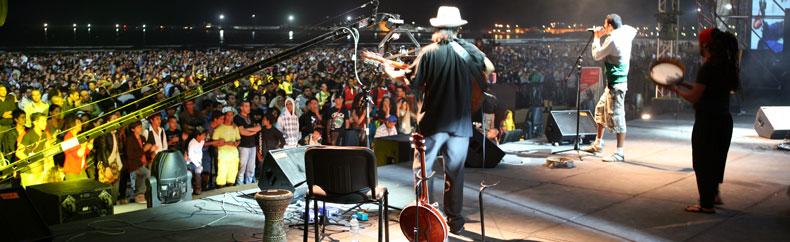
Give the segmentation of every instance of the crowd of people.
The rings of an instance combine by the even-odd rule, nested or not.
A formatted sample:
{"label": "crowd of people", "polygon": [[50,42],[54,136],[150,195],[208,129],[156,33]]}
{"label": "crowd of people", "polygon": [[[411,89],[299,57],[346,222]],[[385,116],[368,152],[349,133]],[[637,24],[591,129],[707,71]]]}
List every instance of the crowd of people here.
{"label": "crowd of people", "polygon": [[[193,188],[198,194],[201,190],[254,182],[267,150],[304,145],[332,145],[365,146],[375,137],[412,133],[415,120],[413,96],[408,88],[387,81],[369,66],[358,63],[359,79],[369,87],[373,103],[368,111],[360,83],[356,79],[350,50],[342,48],[315,49],[221,88],[210,91],[193,100],[183,100],[182,104],[159,111],[149,117],[68,149],[62,154],[36,161],[18,175],[25,186],[49,182],[89,178],[114,185],[122,203],[132,200],[145,203],[143,179],[151,175],[149,168],[157,153],[166,150],[182,151],[193,176]],[[115,120],[123,115],[186,91],[201,88],[201,84],[277,53],[278,49],[252,50],[156,50],[34,53],[5,52],[1,54],[0,97],[0,149],[6,163],[12,163],[78,136],[82,132]],[[130,183],[133,191],[126,191]]]}
{"label": "crowd of people", "polygon": [[[157,153],[168,149],[182,151],[193,176],[193,187],[195,191],[255,182],[265,155],[269,150],[304,145],[331,145],[364,146],[377,137],[411,133],[415,129],[417,104],[410,88],[389,80],[371,66],[357,63],[359,78],[357,82],[351,48],[317,48],[219,89],[208,91],[196,99],[159,111],[147,118],[66,150],[63,154],[38,160],[18,175],[24,185],[89,178],[113,185],[121,204],[130,201],[145,202],[143,180],[150,175],[149,167]],[[86,131],[179,93],[200,88],[203,83],[278,53],[280,49],[260,49],[68,51],[34,53],[8,52],[0,53],[0,114],[0,154],[7,165],[73,138]],[[489,54],[496,65],[498,83],[518,85],[523,107],[549,100],[559,103],[572,101],[576,83],[573,78],[566,83],[561,82],[570,69],[580,44],[568,42],[537,42],[532,44],[496,46]],[[645,43],[643,48],[635,48],[634,63],[652,57]],[[373,105],[368,111],[361,82],[368,86]],[[513,128],[512,120],[507,121],[502,129]],[[585,58],[585,65],[594,65],[591,58]]]}

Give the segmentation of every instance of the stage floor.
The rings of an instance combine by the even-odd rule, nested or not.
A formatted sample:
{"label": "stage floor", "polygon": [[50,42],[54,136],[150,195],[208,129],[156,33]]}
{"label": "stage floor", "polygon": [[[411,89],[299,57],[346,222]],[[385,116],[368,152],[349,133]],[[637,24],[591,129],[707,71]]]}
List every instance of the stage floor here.
{"label": "stage floor", "polygon": [[[500,145],[508,154],[497,168],[489,169],[466,169],[464,212],[468,222],[461,236],[451,236],[451,241],[480,241],[478,190],[481,179],[490,182],[502,181],[499,185],[486,191],[484,200],[486,209],[486,234],[490,241],[790,241],[790,153],[775,149],[783,141],[760,139],[751,127],[753,116],[737,117],[722,190],[724,204],[715,215],[693,214],[682,211],[686,206],[697,202],[696,181],[691,165],[690,133],[693,122],[688,115],[628,121],[629,131],[625,147],[627,163],[601,163],[601,157],[587,156],[572,169],[550,169],[542,166],[549,151],[567,149],[572,147],[545,145],[537,141],[525,141]],[[263,218],[255,201],[242,196],[252,190],[214,195],[193,201],[56,226],[52,227],[58,241],[256,241],[261,241]],[[379,167],[380,182],[391,190],[391,206],[400,207],[412,200],[409,163]],[[371,220],[364,223],[360,241],[376,241],[376,217],[371,216]],[[398,211],[391,211],[389,221],[391,241],[406,241],[397,224]],[[326,240],[348,241],[350,234],[341,227],[328,227]],[[302,231],[298,225],[288,229],[288,241],[302,241]],[[293,204],[289,209],[289,223],[300,224],[296,214],[304,208]],[[610,155],[616,146],[612,135],[608,133],[603,155]],[[576,152],[565,152],[565,156],[576,157]]]}

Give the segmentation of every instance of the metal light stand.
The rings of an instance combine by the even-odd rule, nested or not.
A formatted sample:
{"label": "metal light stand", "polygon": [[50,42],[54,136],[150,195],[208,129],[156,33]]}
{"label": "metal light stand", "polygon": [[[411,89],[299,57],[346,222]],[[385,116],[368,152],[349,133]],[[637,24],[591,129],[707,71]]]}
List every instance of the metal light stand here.
{"label": "metal light stand", "polygon": [[[554,154],[563,153],[569,151],[576,151],[578,156],[579,160],[584,160],[581,154],[582,150],[580,148],[581,139],[580,134],[580,117],[581,87],[581,72],[584,53],[586,52],[592,42],[596,33],[592,32],[587,42],[582,50],[579,54],[575,63],[575,72],[577,75],[576,110],[576,133],[574,141],[574,149],[556,151],[551,153]],[[564,81],[566,83],[574,72],[572,70],[566,77]],[[583,152],[590,153],[585,151]]]}

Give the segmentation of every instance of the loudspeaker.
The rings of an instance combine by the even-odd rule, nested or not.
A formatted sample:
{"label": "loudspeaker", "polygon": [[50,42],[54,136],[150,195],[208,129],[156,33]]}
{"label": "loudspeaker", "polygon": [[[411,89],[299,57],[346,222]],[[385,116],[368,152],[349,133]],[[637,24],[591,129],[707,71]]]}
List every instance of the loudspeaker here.
{"label": "loudspeaker", "polygon": [[758,110],[754,124],[754,128],[760,137],[772,139],[782,139],[790,136],[790,106],[763,106]]}
{"label": "loudspeaker", "polygon": [[[476,168],[495,168],[500,162],[505,154],[495,143],[488,139],[484,138],[483,134],[475,130],[472,138],[470,138],[469,146],[467,156],[465,163],[465,167]],[[485,152],[485,158],[482,156]],[[483,146],[483,142],[485,142],[485,146]]]}
{"label": "loudspeaker", "polygon": [[105,216],[113,214],[113,210],[114,200],[111,194],[111,185],[100,183],[92,179],[81,179],[69,181],[42,184],[27,187],[28,194],[33,203],[42,214],[44,219],[48,225],[52,225],[92,218]]}
{"label": "loudspeaker", "polygon": [[373,150],[375,154],[377,165],[385,165],[403,162],[412,162],[414,151],[412,150],[410,140],[408,135],[396,135],[392,136],[375,138],[374,141]]}
{"label": "loudspeaker", "polygon": [[0,191],[0,217],[4,218],[0,220],[0,226],[5,231],[2,235],[4,241],[43,241],[52,239],[52,235],[50,229],[44,221],[39,212],[32,203],[25,190],[20,187],[8,184],[4,184]]}
{"label": "loudspeaker", "polygon": [[307,146],[300,146],[300,147],[271,150],[265,155],[262,169],[258,181],[258,185],[261,190],[276,189],[284,189],[289,190],[294,193],[294,201],[306,194],[306,182],[304,154],[306,150]]}
{"label": "loudspeaker", "polygon": [[[576,136],[577,116],[576,110],[566,110],[562,111],[551,111],[546,125],[545,132],[547,140],[551,143],[573,143]],[[579,124],[580,130],[579,134],[582,140],[582,143],[588,143],[594,140],[597,132],[596,125],[590,112],[589,111],[584,110],[580,112],[579,119],[580,123]]]}

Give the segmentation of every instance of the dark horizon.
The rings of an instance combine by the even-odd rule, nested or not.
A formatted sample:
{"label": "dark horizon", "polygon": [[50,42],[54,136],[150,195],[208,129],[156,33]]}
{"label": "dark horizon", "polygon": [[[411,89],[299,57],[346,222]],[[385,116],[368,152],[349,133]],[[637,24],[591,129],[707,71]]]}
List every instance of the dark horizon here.
{"label": "dark horizon", "polygon": [[[97,0],[75,1],[33,0],[29,1],[10,1],[6,25],[0,29],[14,29],[22,27],[41,27],[45,22],[54,27],[68,27],[75,23],[81,28],[85,28],[89,22],[93,26],[111,26],[115,24],[125,24],[131,27],[145,24],[149,26],[168,25],[201,25],[207,23],[219,24],[218,15],[225,14],[224,25],[254,25],[276,26],[290,24],[302,26],[312,26],[362,4],[367,1],[310,1],[304,0],[282,1],[209,1],[205,0],[189,1],[180,0],[167,2],[146,0],[132,1],[101,1]],[[526,26],[538,26],[551,22],[561,22],[599,25],[606,13],[619,13],[626,24],[648,26],[654,25],[658,2],[653,0],[505,0],[471,1],[450,0],[432,1],[406,1],[384,0],[380,3],[379,12],[400,14],[406,22],[414,22],[418,25],[427,26],[429,18],[433,17],[438,6],[445,5],[454,5],[460,7],[463,18],[469,21],[467,28],[473,31],[481,31],[497,23],[518,24]],[[693,1],[683,1],[682,9],[687,10],[681,22],[685,25],[696,23]],[[351,13],[356,16],[370,11],[369,8]],[[292,23],[287,20],[288,15],[294,15],[295,19]],[[253,20],[252,14],[257,15]]]}

